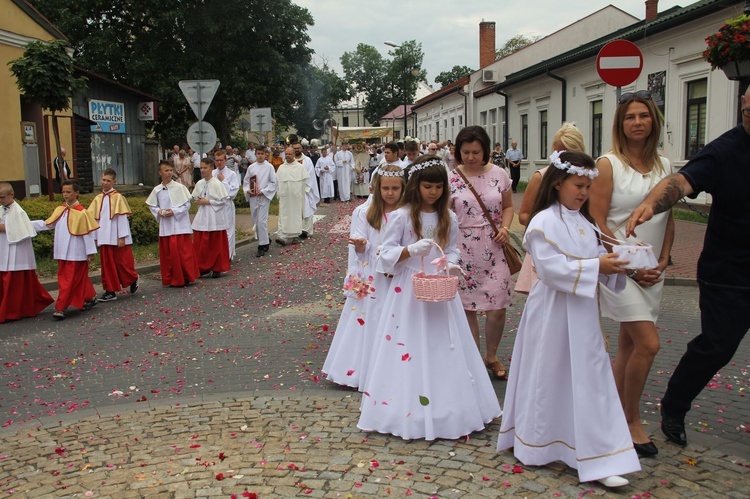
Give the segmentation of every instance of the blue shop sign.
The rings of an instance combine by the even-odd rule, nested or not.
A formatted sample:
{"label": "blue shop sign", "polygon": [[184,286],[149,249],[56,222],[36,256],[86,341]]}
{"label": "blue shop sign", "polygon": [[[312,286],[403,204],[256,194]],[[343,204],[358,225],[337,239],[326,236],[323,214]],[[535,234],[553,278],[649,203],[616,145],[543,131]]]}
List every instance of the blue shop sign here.
{"label": "blue shop sign", "polygon": [[96,125],[91,125],[91,132],[120,133],[124,134],[126,130],[124,104],[122,103],[98,100],[89,100],[89,119],[97,123]]}

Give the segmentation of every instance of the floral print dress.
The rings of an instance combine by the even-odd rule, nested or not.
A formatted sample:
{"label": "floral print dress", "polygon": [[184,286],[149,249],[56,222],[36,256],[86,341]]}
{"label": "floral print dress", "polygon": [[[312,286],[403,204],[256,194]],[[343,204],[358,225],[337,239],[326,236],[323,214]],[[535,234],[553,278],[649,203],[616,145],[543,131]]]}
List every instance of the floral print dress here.
{"label": "floral print dress", "polygon": [[[510,274],[501,245],[492,241],[493,231],[474,195],[458,173],[454,171],[449,174],[451,197],[451,208],[457,215],[459,227],[458,248],[460,252],[459,263],[468,276],[461,282],[459,293],[465,310],[475,311],[498,310],[506,308],[512,303],[512,283]],[[504,169],[494,166],[489,172],[468,178],[481,198],[498,227],[502,226],[502,197],[510,195],[511,181]]]}

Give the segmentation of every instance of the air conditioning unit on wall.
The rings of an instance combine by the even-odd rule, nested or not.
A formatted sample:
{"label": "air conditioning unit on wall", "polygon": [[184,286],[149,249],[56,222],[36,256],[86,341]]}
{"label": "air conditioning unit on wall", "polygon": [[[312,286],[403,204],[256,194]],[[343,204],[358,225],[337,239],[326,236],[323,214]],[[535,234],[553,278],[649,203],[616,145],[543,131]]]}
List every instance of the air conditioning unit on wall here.
{"label": "air conditioning unit on wall", "polygon": [[493,70],[485,69],[486,70],[482,70],[483,80],[484,83],[493,83],[497,82],[498,78],[497,77],[497,70]]}

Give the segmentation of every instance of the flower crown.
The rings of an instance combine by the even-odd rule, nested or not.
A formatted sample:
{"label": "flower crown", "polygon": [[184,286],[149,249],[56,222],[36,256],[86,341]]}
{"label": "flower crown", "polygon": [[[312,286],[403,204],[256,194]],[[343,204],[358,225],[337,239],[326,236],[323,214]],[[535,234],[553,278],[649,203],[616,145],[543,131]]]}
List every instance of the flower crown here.
{"label": "flower crown", "polygon": [[384,177],[403,177],[404,175],[404,170],[401,169],[397,171],[385,171],[381,168],[379,167],[376,172],[377,175],[380,175]]}
{"label": "flower crown", "polygon": [[551,154],[549,159],[551,164],[557,168],[566,171],[570,174],[575,174],[579,176],[586,176],[593,180],[600,174],[597,168],[585,168],[580,166],[574,165],[567,161],[563,162],[559,159],[561,153],[566,152],[565,150],[561,151],[555,151]]}
{"label": "flower crown", "polygon": [[439,159],[431,159],[417,165],[413,165],[409,167],[408,178],[410,179],[413,173],[420,170],[425,169],[432,166],[442,166],[447,169],[446,163]]}

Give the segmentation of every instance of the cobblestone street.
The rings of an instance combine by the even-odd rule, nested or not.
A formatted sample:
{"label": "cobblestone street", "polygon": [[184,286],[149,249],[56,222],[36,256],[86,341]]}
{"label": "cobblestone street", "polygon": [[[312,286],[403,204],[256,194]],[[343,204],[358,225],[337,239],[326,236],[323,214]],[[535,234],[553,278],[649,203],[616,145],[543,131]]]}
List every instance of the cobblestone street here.
{"label": "cobblestone street", "polygon": [[[163,289],[156,268],[144,268],[141,291],[55,324],[48,309],[37,318],[3,325],[0,334],[0,494],[15,497],[280,497],[498,497],[581,497],[588,494],[628,497],[747,497],[750,487],[750,405],[747,400],[750,347],[745,340],[732,362],[704,389],[687,418],[689,445],[684,449],[667,443],[659,430],[658,403],[670,374],[689,340],[699,332],[698,291],[695,286],[665,286],[659,323],[662,345],[645,389],[643,418],[660,452],[656,459],[641,459],[643,471],[629,476],[632,485],[613,492],[593,483],[578,483],[576,472],[560,464],[540,468],[521,466],[510,453],[495,452],[500,420],[460,441],[404,441],[396,437],[362,432],[356,428],[361,394],[326,382],[320,372],[343,302],[340,289],[345,267],[346,217],[354,203],[335,203],[321,207],[314,237],[299,246],[281,248],[274,245],[269,256],[255,259],[255,243],[241,245],[233,270],[221,279],[204,279],[185,289]],[[509,360],[525,297],[516,296],[499,350],[504,360]],[[616,346],[616,324],[603,320],[612,355]],[[492,381],[501,402],[506,382]]]}

